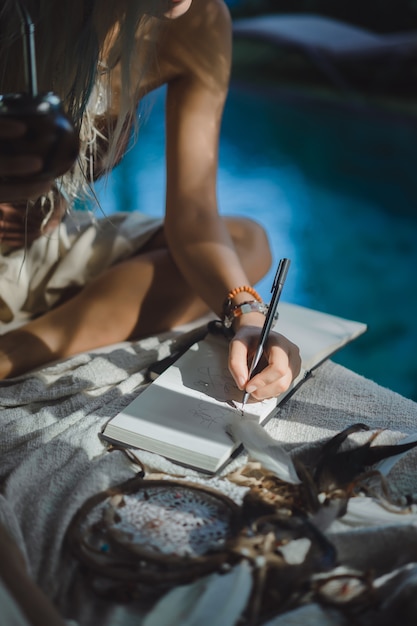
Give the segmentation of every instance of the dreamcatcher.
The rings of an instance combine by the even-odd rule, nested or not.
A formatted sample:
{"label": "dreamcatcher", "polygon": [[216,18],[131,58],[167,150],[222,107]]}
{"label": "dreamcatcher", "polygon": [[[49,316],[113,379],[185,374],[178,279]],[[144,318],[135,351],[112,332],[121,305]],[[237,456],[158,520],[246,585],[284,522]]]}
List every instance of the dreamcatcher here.
{"label": "dreamcatcher", "polygon": [[71,522],[67,536],[70,548],[77,558],[96,575],[116,581],[168,586],[181,583],[219,569],[226,563],[228,557],[227,544],[238,532],[238,506],[227,496],[213,489],[187,482],[178,482],[170,480],[149,480],[136,477],[118,486],[107,489],[86,501]]}
{"label": "dreamcatcher", "polygon": [[[230,585],[232,589],[226,595],[235,602],[233,609],[248,623],[254,623],[304,603],[313,601],[350,611],[363,610],[374,602],[375,588],[370,576],[339,563],[337,553],[327,532],[333,521],[346,516],[347,502],[365,489],[366,467],[379,459],[405,452],[417,442],[391,446],[369,446],[375,435],[363,444],[340,449],[349,434],[367,428],[360,424],[351,426],[318,447],[309,464],[298,462],[299,484],[277,477],[277,470],[287,459],[281,452],[266,460],[272,469],[266,469],[260,462],[252,462],[228,475],[227,483],[243,489],[245,493],[240,506],[222,492],[196,483],[137,477],[88,499],[72,520],[68,532],[68,541],[72,551],[86,569],[96,591],[107,593],[111,589],[114,599],[151,599],[163,595],[171,613],[174,602],[183,610],[184,594],[188,593],[188,605],[193,618],[201,605],[217,606],[215,598]],[[153,609],[156,624],[162,611],[166,613],[166,603]],[[240,577],[246,575],[246,591],[243,598]],[[382,507],[386,498],[380,497]],[[204,593],[211,593],[208,601]]]}

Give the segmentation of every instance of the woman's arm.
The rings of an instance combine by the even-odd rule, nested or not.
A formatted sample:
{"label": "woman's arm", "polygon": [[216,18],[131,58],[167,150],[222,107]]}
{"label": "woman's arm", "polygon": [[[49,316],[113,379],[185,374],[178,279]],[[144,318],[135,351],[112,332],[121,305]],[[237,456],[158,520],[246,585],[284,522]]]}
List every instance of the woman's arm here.
{"label": "woman's arm", "polygon": [[166,113],[167,143],[167,178],[165,227],[169,247],[175,261],[186,278],[214,311],[220,315],[223,301],[229,290],[239,285],[247,284],[248,278],[242,268],[226,228],[218,213],[216,183],[218,164],[218,145],[221,119],[228,88],[231,54],[231,35],[230,20],[226,7],[218,0],[195,0],[187,14],[169,25],[162,56],[178,68],[178,74],[168,82]]}
{"label": "woman's arm", "polygon": [[[165,232],[169,248],[175,262],[189,283],[214,312],[221,315],[224,300],[229,292],[236,287],[252,284],[248,275],[243,268],[225,225],[218,212],[216,183],[218,164],[218,146],[222,114],[228,88],[232,48],[230,16],[222,0],[194,0],[190,10],[185,16],[170,24],[161,45],[162,68],[176,68],[168,82],[167,103],[167,185]],[[288,387],[293,377],[299,373],[300,361],[297,347],[279,335],[272,335],[267,351],[268,363],[266,368],[250,382],[253,394],[257,399],[276,395]],[[248,374],[248,358],[256,343],[265,318],[262,314],[255,312],[240,316],[235,325],[235,338],[231,345],[229,366],[238,385],[241,389],[246,385]],[[251,298],[247,293],[240,293],[234,300],[235,304]]]}

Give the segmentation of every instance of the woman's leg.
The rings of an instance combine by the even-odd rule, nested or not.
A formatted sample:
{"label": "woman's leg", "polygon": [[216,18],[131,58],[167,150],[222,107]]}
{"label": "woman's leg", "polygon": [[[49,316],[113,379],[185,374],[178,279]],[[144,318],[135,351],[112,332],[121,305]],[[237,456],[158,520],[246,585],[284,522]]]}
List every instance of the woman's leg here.
{"label": "woman's leg", "polygon": [[[0,378],[15,376],[46,363],[84,351],[125,340],[155,334],[195,319],[207,312],[207,307],[190,288],[177,269],[164,243],[162,232],[138,255],[107,270],[65,302],[22,327],[0,337]],[[226,219],[227,224],[242,264],[251,282],[256,283],[268,270],[270,263],[270,255],[267,238],[262,228],[252,221],[243,219]]]}

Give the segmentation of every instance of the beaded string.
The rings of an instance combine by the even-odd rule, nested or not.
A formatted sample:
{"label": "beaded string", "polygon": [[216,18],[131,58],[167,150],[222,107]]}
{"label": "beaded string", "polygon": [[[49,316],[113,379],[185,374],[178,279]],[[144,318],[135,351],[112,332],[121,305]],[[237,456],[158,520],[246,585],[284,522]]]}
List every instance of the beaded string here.
{"label": "beaded string", "polygon": [[248,293],[254,297],[258,302],[262,302],[262,298],[261,297],[258,293],[253,287],[246,285],[238,287],[237,287],[230,291],[227,296],[226,301],[232,301],[234,297],[240,293],[245,292],[243,293]]}
{"label": "beaded string", "polygon": [[[229,292],[223,306],[223,317],[222,321],[223,325],[226,329],[230,329],[235,318],[245,313],[255,310],[265,313],[260,307],[264,307],[265,306],[261,297],[255,289],[247,284],[233,289]],[[249,293],[255,300],[233,305],[233,299],[240,293]],[[257,310],[254,303],[258,304],[259,308]]]}

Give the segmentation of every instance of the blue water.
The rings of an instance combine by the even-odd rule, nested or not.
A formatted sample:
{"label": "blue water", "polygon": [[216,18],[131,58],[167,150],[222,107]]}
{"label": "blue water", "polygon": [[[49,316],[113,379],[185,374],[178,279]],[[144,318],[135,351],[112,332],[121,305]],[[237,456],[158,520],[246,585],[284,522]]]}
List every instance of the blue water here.
{"label": "blue water", "polygon": [[[257,219],[267,227],[276,261],[283,256],[290,257],[292,263],[282,299],[368,323],[369,329],[366,334],[335,356],[334,360],[379,383],[417,401],[417,332],[415,322],[417,307],[416,271],[417,265],[417,176],[417,126],[396,118],[371,114],[367,111],[324,105],[318,106],[272,94],[252,93],[242,88],[233,87],[226,107],[221,142],[218,196],[222,213],[246,215]],[[138,141],[98,194],[105,214],[121,210],[141,210],[153,215],[162,215],[164,203],[164,169],[163,90],[152,96]],[[266,300],[273,275],[272,270],[258,287]]]}

